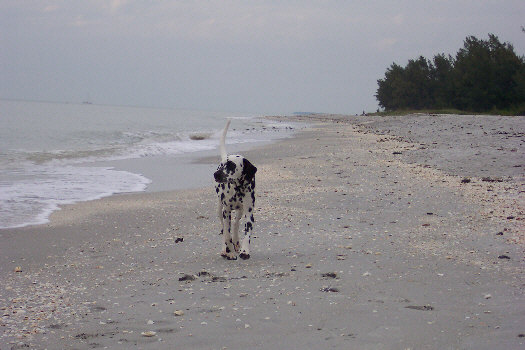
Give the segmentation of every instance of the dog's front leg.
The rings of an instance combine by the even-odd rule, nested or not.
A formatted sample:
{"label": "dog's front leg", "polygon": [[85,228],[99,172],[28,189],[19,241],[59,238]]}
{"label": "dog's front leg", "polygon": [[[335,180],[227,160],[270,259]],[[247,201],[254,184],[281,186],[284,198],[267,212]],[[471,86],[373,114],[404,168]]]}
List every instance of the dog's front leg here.
{"label": "dog's front leg", "polygon": [[245,220],[245,229],[244,236],[242,241],[241,248],[239,256],[245,260],[250,258],[250,247],[251,235],[253,228],[254,221],[253,212],[253,205],[246,208],[244,208],[249,210],[244,210],[245,214],[244,216]]}
{"label": "dog's front leg", "polygon": [[217,214],[220,220],[221,226],[221,230],[220,234],[222,235],[224,232],[224,225],[223,210],[223,206],[221,202],[219,201],[218,207],[217,210]]}
{"label": "dog's front leg", "polygon": [[236,211],[236,216],[233,225],[233,231],[232,238],[234,246],[236,252],[239,252],[240,248],[239,231],[239,224],[243,214],[243,210],[239,209],[237,210]]}
{"label": "dog's front leg", "polygon": [[233,244],[232,240],[231,231],[231,214],[232,214],[230,209],[223,209],[223,224],[224,246],[221,255],[229,260],[236,260],[237,258]]}

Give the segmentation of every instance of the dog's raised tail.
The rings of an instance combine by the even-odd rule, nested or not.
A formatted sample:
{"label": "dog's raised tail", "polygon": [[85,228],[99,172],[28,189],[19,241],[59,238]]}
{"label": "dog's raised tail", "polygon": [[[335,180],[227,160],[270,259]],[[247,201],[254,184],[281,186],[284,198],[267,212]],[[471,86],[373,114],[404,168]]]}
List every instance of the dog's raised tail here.
{"label": "dog's raised tail", "polygon": [[229,126],[231,122],[231,119],[227,119],[227,121],[222,133],[220,141],[220,152],[221,158],[223,162],[226,161],[227,155],[225,144],[226,136]]}

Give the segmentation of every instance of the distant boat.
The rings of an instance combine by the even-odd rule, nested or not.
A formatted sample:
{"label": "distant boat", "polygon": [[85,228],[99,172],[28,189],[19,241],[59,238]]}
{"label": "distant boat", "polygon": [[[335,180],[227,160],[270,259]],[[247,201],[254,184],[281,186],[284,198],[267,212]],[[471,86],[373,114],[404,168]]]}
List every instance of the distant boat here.
{"label": "distant boat", "polygon": [[82,104],[86,104],[91,105],[92,103],[91,99],[91,95],[89,94],[88,93],[87,99],[82,102]]}

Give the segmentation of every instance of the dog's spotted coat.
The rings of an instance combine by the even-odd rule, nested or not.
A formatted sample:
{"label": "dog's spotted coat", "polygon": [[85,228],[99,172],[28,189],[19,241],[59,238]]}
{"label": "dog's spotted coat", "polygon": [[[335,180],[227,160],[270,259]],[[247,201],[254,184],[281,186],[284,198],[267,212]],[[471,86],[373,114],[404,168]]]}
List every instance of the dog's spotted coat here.
{"label": "dog's spotted coat", "polygon": [[[223,155],[223,159],[214,175],[216,183],[215,187],[219,200],[218,214],[222,225],[221,232],[224,237],[224,244],[221,255],[230,260],[236,260],[238,252],[241,259],[250,259],[250,246],[251,234],[253,230],[254,220],[253,214],[255,202],[255,175],[257,168],[246,159],[239,155],[232,155],[226,156],[224,149],[224,139],[229,123],[229,121],[223,133],[223,137],[221,141],[221,152]],[[245,220],[244,233],[242,240],[239,237],[239,223],[243,215]],[[231,222],[232,220],[232,212],[235,212],[235,217],[232,228]]]}

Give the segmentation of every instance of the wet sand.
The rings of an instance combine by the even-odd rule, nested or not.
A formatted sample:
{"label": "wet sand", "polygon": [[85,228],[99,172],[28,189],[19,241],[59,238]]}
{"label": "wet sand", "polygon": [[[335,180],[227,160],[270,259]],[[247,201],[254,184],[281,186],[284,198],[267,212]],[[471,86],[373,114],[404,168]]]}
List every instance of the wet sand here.
{"label": "wet sand", "polygon": [[[0,231],[0,349],[31,347],[37,349],[174,349],[305,349],[328,348],[387,349],[522,349],[525,343],[524,248],[524,169],[525,117],[472,117],[456,116],[360,117],[316,115],[289,119],[308,121],[312,125],[290,139],[243,153],[258,167],[255,236],[250,260],[227,261],[220,257],[221,239],[213,187],[176,191],[123,195],[65,207],[54,214],[47,225]],[[213,165],[217,160],[209,158],[196,161]]]}

